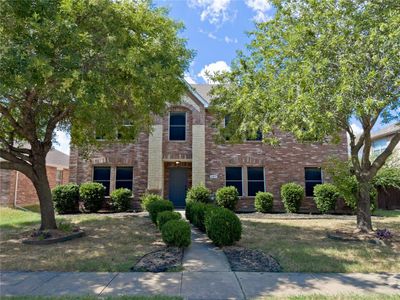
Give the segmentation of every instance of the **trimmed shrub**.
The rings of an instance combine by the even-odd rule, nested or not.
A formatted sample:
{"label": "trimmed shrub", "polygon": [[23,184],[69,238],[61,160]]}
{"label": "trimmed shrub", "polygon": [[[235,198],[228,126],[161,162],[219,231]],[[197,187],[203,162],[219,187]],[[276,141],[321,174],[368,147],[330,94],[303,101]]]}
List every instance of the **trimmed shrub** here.
{"label": "trimmed shrub", "polygon": [[130,208],[131,204],[132,191],[126,188],[120,188],[113,191],[110,196],[111,203],[113,207],[116,211],[123,212],[121,211],[126,211]]}
{"label": "trimmed shrub", "polygon": [[257,192],[255,198],[255,202],[254,204],[256,211],[264,213],[269,212],[273,207],[273,197],[272,193],[266,192]]}
{"label": "trimmed shrub", "polygon": [[193,206],[194,206],[196,202],[188,202],[190,203],[186,203],[185,212],[185,216],[187,220],[191,223],[193,222],[193,216],[192,212],[193,210]]}
{"label": "trimmed shrub", "polygon": [[174,207],[172,202],[167,200],[155,200],[148,204],[147,208],[152,222],[156,224],[157,220],[157,217],[158,213],[165,211],[173,211]]}
{"label": "trimmed shrub", "polygon": [[326,183],[324,184],[319,184],[315,186],[313,192],[314,196],[314,200],[316,204],[317,207],[321,213],[326,213],[331,210],[335,209],[336,202],[340,195],[338,190],[337,187],[332,184]]}
{"label": "trimmed shrub", "polygon": [[183,220],[170,220],[163,225],[161,229],[162,238],[164,242],[167,246],[171,246],[183,248],[189,246],[191,242],[191,231],[189,223]]}
{"label": "trimmed shrub", "polygon": [[79,194],[80,198],[84,205],[85,209],[89,211],[90,212],[96,212],[101,209],[104,202],[104,196],[106,188],[100,183],[92,182],[82,183],[79,189]]}
{"label": "trimmed shrub", "polygon": [[161,200],[165,200],[160,195],[154,194],[149,193],[142,196],[140,200],[141,200],[141,206],[144,211],[148,211],[148,208],[149,204],[155,201]]}
{"label": "trimmed shrub", "polygon": [[228,187],[223,187],[217,190],[216,195],[216,204],[219,206],[232,210],[234,210],[239,199],[239,195],[237,190],[235,187],[231,186],[226,186]]}
{"label": "trimmed shrub", "polygon": [[177,212],[169,211],[163,211],[157,214],[157,225],[160,230],[161,230],[164,224],[171,220],[177,220],[181,219],[181,214]]}
{"label": "trimmed shrub", "polygon": [[198,202],[207,203],[211,202],[211,191],[203,185],[199,185],[193,187],[188,190],[186,197],[186,202],[187,204],[191,202]]}
{"label": "trimmed shrub", "polygon": [[207,212],[205,218],[205,225],[207,234],[209,238],[213,241],[215,245],[220,246],[225,246],[232,245],[236,241],[240,240],[241,237],[242,227],[240,220],[235,213],[225,208],[214,208]]}
{"label": "trimmed shrub", "polygon": [[208,212],[216,207],[210,204],[200,203],[195,203],[192,207],[192,224],[201,230],[204,231],[206,230],[205,225],[205,217]]}
{"label": "trimmed shrub", "polygon": [[71,183],[64,185],[58,185],[52,189],[52,198],[54,202],[55,209],[59,214],[74,213],[79,211],[79,185]]}
{"label": "trimmed shrub", "polygon": [[300,207],[302,201],[304,197],[304,189],[301,185],[294,183],[288,183],[281,186],[281,195],[284,206],[287,212],[292,213],[294,213],[298,211]]}

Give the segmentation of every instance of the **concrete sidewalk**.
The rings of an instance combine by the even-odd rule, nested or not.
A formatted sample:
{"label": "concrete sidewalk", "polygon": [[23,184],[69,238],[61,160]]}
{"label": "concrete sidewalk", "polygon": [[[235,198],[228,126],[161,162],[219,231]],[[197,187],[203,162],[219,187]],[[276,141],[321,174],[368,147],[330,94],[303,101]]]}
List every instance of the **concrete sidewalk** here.
{"label": "concrete sidewalk", "polygon": [[346,274],[338,273],[315,274],[299,273],[268,273],[246,272],[184,272],[171,273],[142,273],[138,272],[126,273],[81,273],[73,272],[69,273],[53,272],[2,272],[0,283],[0,296],[37,295],[57,296],[62,295],[170,295],[182,296],[186,299],[251,299],[263,296],[281,296],[313,294],[335,295],[342,294],[368,294],[372,293],[393,294],[400,294],[400,274],[374,273],[367,274],[353,273]]}

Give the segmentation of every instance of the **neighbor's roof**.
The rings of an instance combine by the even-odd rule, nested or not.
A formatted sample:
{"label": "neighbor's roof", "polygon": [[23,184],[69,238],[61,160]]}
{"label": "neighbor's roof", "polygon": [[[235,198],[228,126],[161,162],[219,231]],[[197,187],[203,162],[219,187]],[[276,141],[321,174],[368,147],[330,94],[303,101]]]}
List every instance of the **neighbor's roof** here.
{"label": "neighbor's roof", "polygon": [[371,136],[372,139],[376,139],[387,136],[392,135],[395,133],[400,131],[400,124],[392,124],[390,125],[385,127],[377,131],[372,133]]}
{"label": "neighbor's roof", "polygon": [[61,167],[68,168],[69,166],[69,155],[65,154],[64,153],[60,151],[55,149],[51,149],[48,153],[46,157],[46,165],[61,166]]}

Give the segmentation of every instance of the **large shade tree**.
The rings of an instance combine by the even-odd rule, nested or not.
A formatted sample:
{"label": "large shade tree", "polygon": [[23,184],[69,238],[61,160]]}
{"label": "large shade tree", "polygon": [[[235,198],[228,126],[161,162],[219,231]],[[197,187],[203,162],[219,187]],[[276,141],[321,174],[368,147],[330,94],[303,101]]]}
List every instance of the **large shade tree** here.
{"label": "large shade tree", "polygon": [[[292,133],[299,141],[336,142],[344,131],[349,135],[352,169],[358,181],[357,226],[362,231],[372,231],[370,207],[370,195],[371,181],[390,155],[400,139],[400,131],[395,134],[384,151],[375,158],[371,158],[371,132],[378,122],[398,122],[400,118],[400,6],[398,0],[354,0],[350,1],[332,0],[319,1],[315,0],[274,0],[276,14],[271,20],[257,25],[256,30],[250,34],[251,42],[245,52],[241,52],[233,63],[231,72],[220,73],[213,79],[220,83],[212,90],[215,98],[213,104],[214,110],[221,120],[225,115],[230,114],[230,121],[227,127],[220,130],[230,132],[232,141],[241,140],[245,134],[255,134],[260,127],[266,135],[264,141],[274,143],[279,142],[274,134],[275,130],[281,130]],[[353,122],[360,124],[362,131],[358,137],[352,126]]]}
{"label": "large shade tree", "polygon": [[187,49],[185,41],[176,35],[183,26],[168,18],[164,9],[155,9],[149,1],[119,0],[20,0],[16,1],[0,1],[0,146],[1,168],[18,170],[30,178],[36,189],[40,203],[42,229],[54,229],[56,225],[50,188],[46,173],[45,159],[54,141],[56,130],[71,130],[73,143],[83,148],[96,143],[96,132],[112,140],[119,131],[125,140],[134,139],[140,131],[148,129],[152,121],[151,114],[162,114],[168,103],[178,102],[186,87],[181,79],[192,57],[192,52]]}

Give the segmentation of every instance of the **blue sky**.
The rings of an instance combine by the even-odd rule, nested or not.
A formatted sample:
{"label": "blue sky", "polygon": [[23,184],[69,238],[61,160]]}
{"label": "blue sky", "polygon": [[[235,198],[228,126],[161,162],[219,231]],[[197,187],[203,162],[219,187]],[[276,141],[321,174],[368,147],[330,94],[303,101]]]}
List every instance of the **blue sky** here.
{"label": "blue sky", "polygon": [[244,49],[245,45],[249,40],[245,33],[254,29],[254,21],[265,21],[272,16],[274,12],[273,7],[265,0],[156,0],[153,5],[165,7],[169,9],[169,16],[176,20],[184,23],[186,29],[179,34],[188,40],[188,48],[196,50],[196,55],[191,65],[186,78],[189,82],[203,83],[207,82],[206,69],[211,73],[220,70],[227,70],[232,60],[235,56],[237,50]]}

